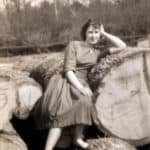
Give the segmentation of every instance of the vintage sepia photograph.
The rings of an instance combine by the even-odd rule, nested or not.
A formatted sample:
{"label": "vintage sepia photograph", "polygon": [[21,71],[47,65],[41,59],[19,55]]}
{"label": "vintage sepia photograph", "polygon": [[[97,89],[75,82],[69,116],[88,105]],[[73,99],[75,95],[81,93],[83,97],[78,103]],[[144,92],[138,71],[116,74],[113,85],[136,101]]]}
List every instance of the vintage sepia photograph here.
{"label": "vintage sepia photograph", "polygon": [[150,0],[0,0],[0,150],[150,150],[150,47]]}

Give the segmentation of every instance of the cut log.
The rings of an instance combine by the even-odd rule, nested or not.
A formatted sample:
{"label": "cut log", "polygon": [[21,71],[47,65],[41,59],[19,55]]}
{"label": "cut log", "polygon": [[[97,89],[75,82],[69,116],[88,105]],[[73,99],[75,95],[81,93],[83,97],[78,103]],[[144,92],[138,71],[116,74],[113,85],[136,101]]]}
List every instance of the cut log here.
{"label": "cut log", "polygon": [[11,81],[9,77],[5,76],[7,77],[1,77],[0,80],[0,130],[1,130],[5,127],[5,123],[6,125],[12,117],[13,112],[17,105],[16,100],[17,96],[15,88],[15,86],[14,82]]}
{"label": "cut log", "polygon": [[15,130],[10,123],[9,121],[6,125],[5,123],[5,127],[4,129],[0,131],[0,150],[27,150],[27,146],[26,145],[20,137],[16,132]]}
{"label": "cut log", "polygon": [[20,119],[24,119],[28,118],[28,115],[29,117],[31,111],[35,104],[39,99],[42,95],[42,89],[40,85],[32,79],[28,77],[29,78],[25,78],[25,80],[19,80],[17,86],[17,97],[18,95],[17,99],[19,104],[16,108],[14,113],[16,117],[18,117]]}
{"label": "cut log", "polygon": [[0,66],[0,150],[27,150],[26,144],[23,141],[11,125],[10,121],[14,113],[18,118],[22,119],[26,119],[29,115],[34,105],[41,96],[42,94],[42,90],[40,85],[27,75],[29,75],[29,73],[23,72],[16,70],[12,69],[12,65],[8,65],[6,64]]}
{"label": "cut log", "polygon": [[[63,61],[64,57],[64,53],[63,52],[60,52],[56,53],[42,54],[38,55],[22,56],[10,57],[6,57],[8,58],[1,57],[0,62],[2,64],[10,63],[12,64],[14,69],[22,71],[25,71],[30,73],[31,72],[37,68],[38,70],[38,66],[47,62],[47,67],[52,68],[50,67],[55,68],[53,67],[58,65],[56,64],[60,62],[58,61]],[[48,66],[48,60],[50,64]]]}
{"label": "cut log", "polygon": [[124,139],[136,145],[142,145],[150,142],[150,133],[149,129],[150,123],[150,84],[149,86],[150,80],[150,68],[148,64],[150,64],[150,53],[137,53],[127,52],[124,56],[124,61],[118,66],[114,66],[102,80],[102,86],[99,87],[99,94],[97,98],[96,105],[95,103],[99,122],[98,126],[100,130],[101,130],[106,134],[110,136],[111,135]]}
{"label": "cut log", "polygon": [[127,48],[123,52],[121,48],[116,48],[119,52],[121,49],[121,52],[116,54],[109,55],[106,57],[101,59],[99,63],[94,66],[88,74],[89,81],[91,86],[94,89],[92,90],[96,90],[103,79],[112,69],[113,68],[118,66],[127,58],[137,57],[136,56],[136,55],[146,53],[144,54],[149,53],[150,53],[150,48],[129,47]]}
{"label": "cut log", "polygon": [[11,69],[17,70],[25,72],[32,75],[30,75],[30,76],[40,83],[43,87],[45,87],[47,83],[47,82],[52,75],[56,73],[62,72],[63,66],[64,56],[64,52],[61,52],[57,53],[44,54],[36,55],[25,56],[7,57],[8,58],[1,57],[0,60],[0,66],[6,66],[8,69],[8,65],[11,66]]}
{"label": "cut log", "polygon": [[28,76],[29,74],[30,73],[23,72],[2,66],[0,68],[0,81],[1,79],[0,86],[0,91],[1,95],[0,96],[2,97],[0,100],[0,113],[1,121],[3,117],[5,121],[0,122],[0,126],[2,126],[3,123],[1,123],[6,121],[6,122],[10,120],[13,113],[18,117],[21,119],[23,119],[27,118],[34,105],[37,101],[42,95],[42,89],[40,85],[33,79]]}

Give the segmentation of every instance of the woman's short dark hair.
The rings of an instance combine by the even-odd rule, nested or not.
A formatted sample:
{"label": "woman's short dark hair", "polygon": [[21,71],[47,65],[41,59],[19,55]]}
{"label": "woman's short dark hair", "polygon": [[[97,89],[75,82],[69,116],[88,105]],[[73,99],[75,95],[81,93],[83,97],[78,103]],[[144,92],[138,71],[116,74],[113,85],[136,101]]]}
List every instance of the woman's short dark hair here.
{"label": "woman's short dark hair", "polygon": [[100,27],[100,23],[98,23],[94,20],[90,19],[88,19],[88,21],[82,26],[81,33],[80,32],[82,40],[86,40],[86,34],[88,27],[92,25],[93,26],[96,28],[99,28]]}

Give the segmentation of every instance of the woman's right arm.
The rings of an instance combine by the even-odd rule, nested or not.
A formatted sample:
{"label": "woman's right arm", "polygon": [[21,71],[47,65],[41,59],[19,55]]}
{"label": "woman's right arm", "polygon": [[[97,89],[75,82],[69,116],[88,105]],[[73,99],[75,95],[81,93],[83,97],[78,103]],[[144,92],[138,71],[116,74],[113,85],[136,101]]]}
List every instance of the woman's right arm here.
{"label": "woman's right arm", "polygon": [[123,48],[122,49],[127,47],[126,43],[120,39],[120,38],[109,33],[105,32],[103,25],[103,23],[100,27],[101,33],[102,35],[110,41],[111,41],[111,44],[112,42],[114,46],[119,48]]}
{"label": "woman's right arm", "polygon": [[72,71],[67,71],[66,74],[66,76],[70,83],[84,95],[90,96],[94,95],[93,94],[90,88],[88,87],[84,87],[77,78],[74,72]]}
{"label": "woman's right arm", "polygon": [[76,56],[76,48],[77,50],[76,43],[74,42],[70,42],[66,49],[65,53],[65,57],[64,70],[67,80],[69,80],[70,84],[71,84],[77,89],[84,95],[88,95],[90,96],[92,95],[92,91],[89,88],[82,85],[76,76],[74,72],[76,71],[76,63],[77,65]]}

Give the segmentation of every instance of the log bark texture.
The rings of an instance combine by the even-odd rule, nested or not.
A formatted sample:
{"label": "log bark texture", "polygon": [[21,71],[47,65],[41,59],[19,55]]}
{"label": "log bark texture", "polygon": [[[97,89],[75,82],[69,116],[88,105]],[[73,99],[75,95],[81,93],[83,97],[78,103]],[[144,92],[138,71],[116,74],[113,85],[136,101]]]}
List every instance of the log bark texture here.
{"label": "log bark texture", "polygon": [[46,86],[48,82],[48,81],[52,75],[62,72],[63,66],[64,56],[64,52],[58,52],[54,53],[42,54],[38,55],[38,54],[28,56],[24,56],[6,57],[0,57],[0,66],[6,67],[10,66],[9,68],[20,71],[22,71],[30,76],[40,83],[43,86],[44,90]]}
{"label": "log bark texture", "polygon": [[1,117],[0,124],[0,129],[2,129],[5,125],[12,117],[13,113],[14,113],[20,118],[26,118],[29,114],[37,100],[42,96],[42,89],[40,85],[33,79],[29,77],[29,73],[23,72],[18,70],[14,70],[14,69],[1,66],[0,69],[0,119]]}
{"label": "log bark texture", "polygon": [[122,140],[115,138],[97,138],[99,139],[94,139],[88,140],[89,145],[90,145],[88,149],[91,150],[136,150],[136,148],[128,143]]}

